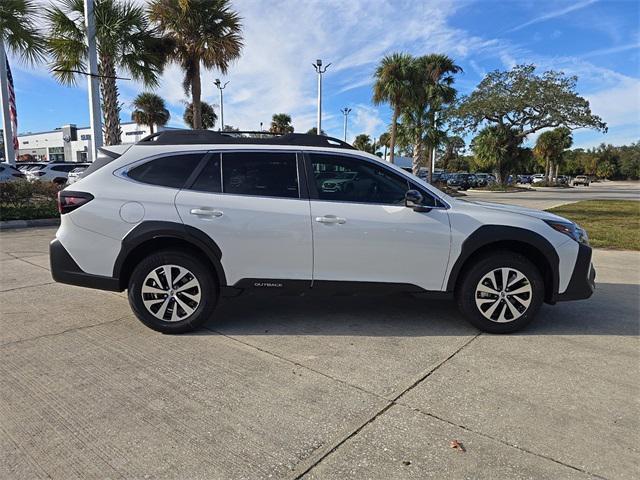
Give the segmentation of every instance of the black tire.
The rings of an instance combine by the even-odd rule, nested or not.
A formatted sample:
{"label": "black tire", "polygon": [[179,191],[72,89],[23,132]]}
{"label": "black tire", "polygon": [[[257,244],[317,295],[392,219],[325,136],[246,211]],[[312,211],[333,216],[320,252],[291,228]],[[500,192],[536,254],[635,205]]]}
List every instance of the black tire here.
{"label": "black tire", "polygon": [[[161,250],[152,254],[145,258],[136,266],[131,275],[128,288],[128,297],[131,308],[139,320],[151,329],[164,333],[173,334],[185,333],[201,328],[213,315],[218,299],[218,285],[214,274],[199,257],[188,252],[173,250]],[[180,296],[178,292],[174,293],[178,300],[168,299],[164,315],[170,315],[175,308],[179,313],[188,315],[183,319],[174,321],[160,319],[150,312],[144,302],[142,290],[145,279],[155,270],[166,265],[172,265],[186,269],[191,275],[176,283],[179,284],[194,277],[199,285],[199,304],[192,301],[193,289],[186,290],[182,295],[189,293],[189,297]],[[186,310],[176,306],[181,298],[184,303],[192,302],[186,306],[196,306],[192,313],[187,314]],[[173,288],[165,286],[166,277],[161,273],[161,288]],[[165,298],[170,295],[163,294],[159,298]],[[180,271],[173,268],[172,274]],[[145,298],[149,299],[149,294],[145,292]],[[155,308],[155,303],[151,308]]]}
{"label": "black tire", "polygon": [[[456,290],[456,299],[460,309],[470,323],[485,332],[501,334],[514,332],[523,328],[535,317],[544,300],[544,280],[538,268],[524,256],[513,252],[505,251],[498,251],[485,255],[464,271],[463,276]],[[521,294],[511,301],[509,309],[506,304],[508,300],[497,295],[489,294],[489,298],[480,298],[484,293],[476,293],[482,279],[493,271],[504,267],[517,270],[527,278],[512,285],[518,288],[522,285],[526,287],[527,281],[531,291],[527,294]],[[497,298],[502,304],[497,306],[492,315],[499,316],[504,309],[506,317],[510,315],[512,319],[507,318],[504,322],[493,321],[485,316],[475,301],[478,294],[480,302],[486,299],[487,303],[482,305],[486,312],[492,307],[491,298]],[[516,307],[523,308],[525,303],[517,301],[520,297],[530,302],[523,312],[517,312],[521,315],[517,318],[509,313]],[[507,279],[515,279],[512,272],[507,275]],[[507,284],[512,280],[507,280]],[[517,288],[512,288],[513,292]],[[488,304],[488,308],[484,307]]]}

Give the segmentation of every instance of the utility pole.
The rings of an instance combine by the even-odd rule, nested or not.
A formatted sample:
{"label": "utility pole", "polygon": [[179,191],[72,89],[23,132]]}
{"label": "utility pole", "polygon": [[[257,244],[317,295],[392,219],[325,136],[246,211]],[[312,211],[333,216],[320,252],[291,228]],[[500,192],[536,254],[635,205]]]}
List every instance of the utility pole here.
{"label": "utility pole", "polygon": [[318,83],[317,118],[317,135],[321,135],[322,130],[321,126],[322,120],[322,76],[326,71],[331,64],[330,62],[322,69],[322,59],[317,59],[315,64],[312,64],[317,73],[318,77]]}
{"label": "utility pole", "polygon": [[223,91],[226,87],[229,82],[229,81],[223,84],[222,83],[219,78],[217,78],[214,83],[219,90],[220,92],[220,118],[219,131],[223,131],[224,129],[224,123],[223,102]]}
{"label": "utility pole", "polygon": [[7,59],[2,38],[0,36],[0,102],[2,106],[2,113],[4,129],[3,131],[4,137],[4,143],[5,161],[14,166],[16,160],[13,139],[13,132],[9,108],[9,97],[7,68]]}
{"label": "utility pole", "polygon": [[344,118],[344,140],[346,143],[347,139],[347,132],[348,116],[352,109],[347,107],[345,107],[340,110],[343,114]]}
{"label": "utility pole", "polygon": [[89,70],[87,78],[88,82],[89,106],[91,133],[91,141],[90,145],[92,162],[97,159],[98,148],[103,145],[103,139],[98,70],[95,33],[94,0],[84,0],[85,20],[87,35],[86,39],[88,50],[88,64]]}

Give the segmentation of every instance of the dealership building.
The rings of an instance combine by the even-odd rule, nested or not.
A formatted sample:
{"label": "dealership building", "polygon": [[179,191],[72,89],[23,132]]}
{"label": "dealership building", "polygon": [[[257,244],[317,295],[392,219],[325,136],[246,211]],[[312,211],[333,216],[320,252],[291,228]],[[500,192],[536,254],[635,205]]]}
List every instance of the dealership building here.
{"label": "dealership building", "polygon": [[[71,123],[51,131],[19,133],[18,138],[18,150],[15,157],[30,155],[34,160],[39,161],[91,162],[91,145],[92,137],[90,127],[78,127]],[[150,133],[150,127],[132,122],[121,123],[121,144],[133,144]],[[163,127],[157,127],[157,130],[163,130]]]}

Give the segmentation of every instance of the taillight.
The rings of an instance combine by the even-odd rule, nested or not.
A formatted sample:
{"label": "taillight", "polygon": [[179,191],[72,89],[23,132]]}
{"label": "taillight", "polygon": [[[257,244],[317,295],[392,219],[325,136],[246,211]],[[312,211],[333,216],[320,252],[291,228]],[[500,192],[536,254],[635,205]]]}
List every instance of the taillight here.
{"label": "taillight", "polygon": [[58,210],[60,214],[66,214],[84,205],[93,199],[93,195],[83,192],[63,191],[58,192]]}

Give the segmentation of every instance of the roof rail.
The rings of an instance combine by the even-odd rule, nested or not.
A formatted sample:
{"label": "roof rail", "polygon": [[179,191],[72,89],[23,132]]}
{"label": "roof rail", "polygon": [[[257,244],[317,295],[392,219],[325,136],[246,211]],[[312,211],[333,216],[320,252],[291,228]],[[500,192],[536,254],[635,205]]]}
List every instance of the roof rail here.
{"label": "roof rail", "polygon": [[141,145],[172,145],[195,144],[237,144],[270,145],[307,146],[355,149],[353,146],[341,140],[332,137],[310,134],[290,133],[281,135],[268,132],[251,132],[229,131],[219,132],[208,130],[185,130],[174,129],[158,132],[143,138],[137,143]]}

